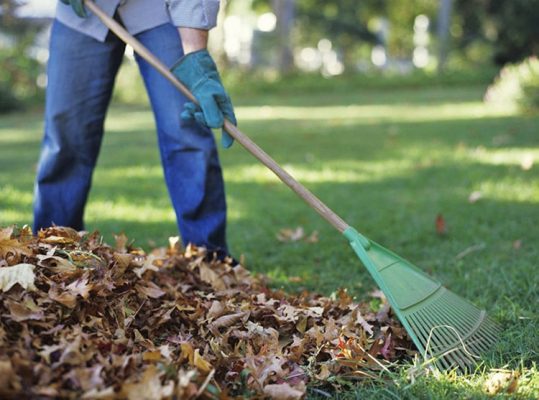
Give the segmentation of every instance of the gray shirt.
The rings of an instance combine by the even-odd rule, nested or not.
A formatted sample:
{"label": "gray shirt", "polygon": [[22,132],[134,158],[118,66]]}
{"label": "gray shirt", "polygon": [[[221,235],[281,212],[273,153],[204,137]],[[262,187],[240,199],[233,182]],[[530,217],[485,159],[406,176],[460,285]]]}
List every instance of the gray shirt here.
{"label": "gray shirt", "polygon": [[[208,30],[214,27],[216,23],[220,0],[93,0],[101,9],[111,16],[117,11],[126,29],[133,35],[169,22],[178,27],[187,27]],[[108,28],[100,22],[98,18],[88,10],[88,18],[81,18],[76,15],[70,6],[58,1],[56,18],[64,24],[78,31],[88,35],[100,41],[104,41],[108,32]]]}

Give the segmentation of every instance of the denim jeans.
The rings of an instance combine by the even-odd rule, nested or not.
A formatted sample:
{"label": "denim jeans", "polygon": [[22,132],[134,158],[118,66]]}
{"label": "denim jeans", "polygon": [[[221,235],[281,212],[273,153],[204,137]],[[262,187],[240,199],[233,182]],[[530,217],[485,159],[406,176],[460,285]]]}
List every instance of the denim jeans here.
{"label": "denim jeans", "polygon": [[[45,114],[45,128],[35,186],[34,207],[34,231],[53,224],[72,227],[78,230],[84,229],[83,215],[103,134],[104,120],[111,97],[115,78],[122,61],[125,45],[110,32],[105,42],[99,42],[56,21],[52,27]],[[214,138],[211,130],[196,123],[180,120],[180,114],[186,98],[153,68],[137,56],[137,61],[154,113],[161,159],[168,191],[176,214],[178,227],[184,243],[192,243],[223,254],[228,252],[225,238],[226,220],[226,205],[223,179]],[[183,54],[180,38],[176,28],[170,24],[164,24],[136,35],[141,42],[166,65],[172,66]]]}

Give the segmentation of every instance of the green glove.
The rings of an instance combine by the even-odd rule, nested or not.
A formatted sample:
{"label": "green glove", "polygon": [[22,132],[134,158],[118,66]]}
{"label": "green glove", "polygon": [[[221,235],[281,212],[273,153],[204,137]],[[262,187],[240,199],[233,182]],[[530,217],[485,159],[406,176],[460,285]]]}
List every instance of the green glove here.
{"label": "green glove", "polygon": [[84,6],[84,0],[61,0],[62,2],[63,3],[67,5],[71,5],[74,11],[79,17],[84,18],[88,16],[87,12]]}
{"label": "green glove", "polygon": [[[203,49],[188,54],[183,57],[172,67],[171,71],[191,92],[199,103],[199,106],[191,102],[187,102],[180,118],[186,120],[195,120],[204,125],[211,128],[222,128],[224,123],[224,117],[236,125],[237,123],[231,101],[223,86],[215,64],[207,50]],[[232,146],[234,140],[223,128],[221,145],[225,148]]]}

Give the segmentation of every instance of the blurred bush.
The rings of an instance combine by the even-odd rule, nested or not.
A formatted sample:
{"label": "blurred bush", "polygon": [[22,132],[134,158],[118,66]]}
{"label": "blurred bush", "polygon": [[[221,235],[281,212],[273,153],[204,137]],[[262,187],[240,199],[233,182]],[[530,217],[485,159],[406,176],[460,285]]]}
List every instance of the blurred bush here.
{"label": "blurred bush", "polygon": [[507,65],[500,72],[492,84],[488,88],[485,95],[485,102],[494,103],[518,106],[522,111],[529,112],[539,112],[539,59],[536,57],[530,57],[519,63]]}
{"label": "blurred bush", "polygon": [[317,73],[301,73],[284,75],[254,72],[248,73],[237,71],[224,71],[222,75],[224,83],[231,95],[245,98],[251,95],[264,94],[309,93],[313,94],[326,92],[343,91],[358,89],[390,90],[404,88],[419,88],[436,86],[440,87],[458,85],[482,85],[487,86],[494,78],[498,70],[493,66],[480,69],[475,68],[449,69],[440,74],[434,71],[418,70],[406,74],[392,73],[381,71],[374,71],[366,73],[353,73],[330,77],[323,77]]}
{"label": "blurred bush", "polygon": [[30,103],[42,100],[43,90],[37,83],[41,79],[41,86],[45,86],[44,64],[38,60],[35,53],[37,49],[36,44],[36,39],[44,28],[44,23],[17,17],[16,9],[23,3],[17,0],[3,0],[0,7],[0,113],[14,110]]}
{"label": "blurred bush", "polygon": [[43,96],[43,90],[37,84],[38,78],[43,72],[43,66],[35,59],[27,55],[25,45],[21,44],[10,48],[0,49],[0,113],[7,112],[21,108],[25,104],[34,103],[42,100]]}

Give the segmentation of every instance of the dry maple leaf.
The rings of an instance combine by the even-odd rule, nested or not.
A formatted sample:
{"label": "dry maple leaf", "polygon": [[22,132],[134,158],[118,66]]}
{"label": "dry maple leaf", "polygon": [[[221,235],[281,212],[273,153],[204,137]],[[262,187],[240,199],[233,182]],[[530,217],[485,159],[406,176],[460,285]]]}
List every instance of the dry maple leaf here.
{"label": "dry maple leaf", "polygon": [[21,257],[24,255],[29,257],[33,254],[31,250],[27,245],[22,243],[17,239],[12,239],[13,227],[0,229],[0,258],[6,259],[7,261],[16,262],[20,261]]}

